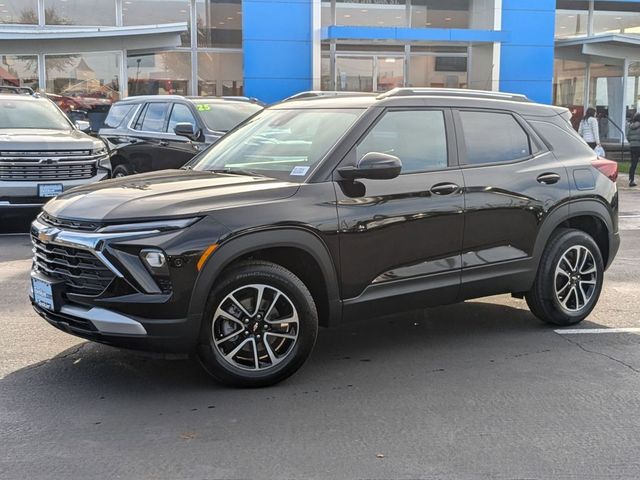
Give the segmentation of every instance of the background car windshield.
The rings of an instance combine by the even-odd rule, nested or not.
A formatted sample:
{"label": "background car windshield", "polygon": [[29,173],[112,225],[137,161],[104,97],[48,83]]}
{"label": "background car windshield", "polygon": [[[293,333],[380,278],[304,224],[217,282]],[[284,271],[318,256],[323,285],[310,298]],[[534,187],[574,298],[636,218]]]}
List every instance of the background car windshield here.
{"label": "background car windshield", "polygon": [[71,126],[69,122],[63,114],[52,104],[46,100],[38,100],[2,99],[0,102],[0,129],[39,129],[70,130]]}
{"label": "background car windshield", "polygon": [[255,117],[239,129],[224,137],[193,163],[192,168],[196,170],[206,170],[233,169],[247,170],[291,181],[302,181],[356,120],[363,110],[352,109],[324,109],[320,110],[300,109],[266,110]]}
{"label": "background car windshield", "polygon": [[214,131],[221,131],[225,132],[230,130],[249,117],[262,109],[260,105],[247,102],[231,102],[227,103],[221,102],[196,102],[196,108],[208,128]]}

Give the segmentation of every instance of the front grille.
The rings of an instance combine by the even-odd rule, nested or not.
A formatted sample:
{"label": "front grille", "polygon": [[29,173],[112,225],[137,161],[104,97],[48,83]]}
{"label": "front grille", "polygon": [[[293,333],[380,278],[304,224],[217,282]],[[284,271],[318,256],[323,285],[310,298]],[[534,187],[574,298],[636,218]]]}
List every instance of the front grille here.
{"label": "front grille", "polygon": [[8,163],[0,161],[0,180],[13,181],[39,181],[88,179],[94,177],[97,173],[96,162],[86,163],[48,163],[16,162]]}
{"label": "front grille", "polygon": [[43,242],[32,236],[35,269],[48,276],[63,281],[66,286],[66,292],[90,296],[97,296],[102,293],[116,276],[96,256],[87,251],[70,247],[65,247]]}
{"label": "front grille", "polygon": [[94,232],[101,227],[101,224],[93,222],[71,220],[56,218],[44,212],[40,215],[39,220],[49,225],[65,229],[66,230],[73,230],[77,231]]}
{"label": "front grille", "polygon": [[0,157],[23,158],[46,157],[69,157],[88,156],[91,154],[91,150],[69,150],[47,151],[29,151],[22,150],[18,151],[0,151]]}

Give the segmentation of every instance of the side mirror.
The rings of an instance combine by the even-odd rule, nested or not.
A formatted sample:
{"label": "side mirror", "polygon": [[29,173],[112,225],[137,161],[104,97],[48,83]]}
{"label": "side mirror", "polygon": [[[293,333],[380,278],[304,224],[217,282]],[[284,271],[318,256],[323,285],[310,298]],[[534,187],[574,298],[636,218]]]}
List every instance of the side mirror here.
{"label": "side mirror", "polygon": [[199,136],[200,132],[196,130],[195,126],[193,124],[184,122],[186,123],[177,123],[174,128],[175,134],[186,137],[192,140],[196,140]]}
{"label": "side mirror", "polygon": [[338,171],[342,178],[349,180],[354,180],[358,178],[380,180],[396,178],[400,173],[402,169],[402,161],[397,157],[392,155],[376,152],[369,152],[362,157],[355,167],[351,166],[340,168]]}
{"label": "side mirror", "polygon": [[75,123],[76,128],[85,133],[89,133],[91,131],[91,127],[90,122],[83,120],[76,120]]}

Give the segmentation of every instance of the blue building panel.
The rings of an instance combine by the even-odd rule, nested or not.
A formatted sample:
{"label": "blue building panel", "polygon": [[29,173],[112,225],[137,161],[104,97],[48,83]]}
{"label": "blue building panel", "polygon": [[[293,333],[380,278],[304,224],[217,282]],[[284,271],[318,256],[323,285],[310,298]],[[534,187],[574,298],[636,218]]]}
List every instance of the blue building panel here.
{"label": "blue building panel", "polygon": [[553,46],[554,42],[555,10],[556,4],[555,0],[503,0],[502,8],[502,31],[511,32],[511,37],[501,44],[500,69],[500,90],[524,94],[533,100],[544,103],[551,103],[554,60]]}
{"label": "blue building panel", "polygon": [[246,95],[258,98],[266,102],[274,102],[301,91],[311,89],[313,84],[312,71],[312,0],[290,0],[279,2],[267,0],[243,0],[242,5],[243,20],[244,80],[244,90]]}

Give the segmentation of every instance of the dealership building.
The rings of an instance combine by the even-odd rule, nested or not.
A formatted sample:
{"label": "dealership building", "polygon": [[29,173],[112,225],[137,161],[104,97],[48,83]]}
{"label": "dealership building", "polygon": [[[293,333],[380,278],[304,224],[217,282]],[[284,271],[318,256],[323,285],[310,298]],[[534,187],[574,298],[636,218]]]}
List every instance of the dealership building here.
{"label": "dealership building", "polygon": [[612,142],[619,138],[627,116],[638,108],[640,81],[640,0],[328,0],[0,0],[0,84],[29,86],[46,92],[65,102],[87,108],[131,95],[175,93],[189,95],[247,95],[270,103],[303,90],[384,91],[397,86],[465,88],[519,92],[537,101],[568,106],[578,113],[588,106],[595,106],[606,123],[602,129]]}

